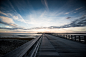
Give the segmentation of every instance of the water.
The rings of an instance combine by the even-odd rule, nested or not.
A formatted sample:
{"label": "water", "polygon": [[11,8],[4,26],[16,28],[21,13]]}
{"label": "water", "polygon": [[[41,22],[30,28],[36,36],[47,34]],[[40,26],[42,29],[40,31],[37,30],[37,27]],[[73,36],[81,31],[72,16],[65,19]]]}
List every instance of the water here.
{"label": "water", "polygon": [[84,35],[82,36],[86,35],[86,34],[67,34],[70,35]]}
{"label": "water", "polygon": [[15,38],[13,37],[23,38],[21,37],[28,38],[36,38],[40,36],[41,36],[41,34],[31,33],[0,33],[0,37],[12,37]]}

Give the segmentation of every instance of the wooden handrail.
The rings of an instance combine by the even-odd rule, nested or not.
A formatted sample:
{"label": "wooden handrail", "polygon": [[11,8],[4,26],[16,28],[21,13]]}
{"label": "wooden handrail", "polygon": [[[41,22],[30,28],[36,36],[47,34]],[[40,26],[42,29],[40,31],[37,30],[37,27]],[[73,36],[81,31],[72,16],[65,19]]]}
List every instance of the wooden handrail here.
{"label": "wooden handrail", "polygon": [[3,56],[1,57],[25,57],[25,53],[26,55],[27,53],[32,47],[33,46],[38,42],[40,41],[38,40],[42,38],[42,36],[39,37],[34,39],[28,42],[17,48]]}
{"label": "wooden handrail", "polygon": [[[76,34],[76,35],[72,33],[73,34],[69,33],[70,34],[66,33],[53,33],[51,34],[62,38],[63,38],[72,40],[77,41],[78,38],[78,42],[82,42],[86,43],[86,34]],[[80,41],[83,39],[85,41]],[[83,36],[83,37],[82,38],[82,36]]]}

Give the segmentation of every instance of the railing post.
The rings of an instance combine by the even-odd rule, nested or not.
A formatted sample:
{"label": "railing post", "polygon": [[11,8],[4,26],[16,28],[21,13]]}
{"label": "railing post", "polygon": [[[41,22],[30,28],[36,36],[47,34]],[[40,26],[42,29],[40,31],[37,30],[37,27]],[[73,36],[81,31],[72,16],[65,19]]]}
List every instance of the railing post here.
{"label": "railing post", "polygon": [[66,34],[66,38],[67,40],[67,36]]}
{"label": "railing post", "polygon": [[65,35],[63,35],[63,38],[65,38]]}
{"label": "railing post", "polygon": [[75,40],[74,38],[75,42],[76,40],[76,35],[74,35]]}
{"label": "railing post", "polygon": [[84,36],[84,39],[86,45],[86,36]]}
{"label": "railing post", "polygon": [[66,38],[66,35],[63,37]]}
{"label": "railing post", "polygon": [[68,40],[68,36],[67,34],[67,38]]}
{"label": "railing post", "polygon": [[69,34],[69,38],[70,40],[70,36]]}
{"label": "railing post", "polygon": [[70,38],[71,40],[71,36],[70,34]]}
{"label": "railing post", "polygon": [[73,35],[71,35],[71,40],[73,40]]}
{"label": "railing post", "polygon": [[79,35],[79,37],[79,43],[81,40]]}
{"label": "railing post", "polygon": [[70,35],[67,35],[67,40],[69,37],[68,36]]}

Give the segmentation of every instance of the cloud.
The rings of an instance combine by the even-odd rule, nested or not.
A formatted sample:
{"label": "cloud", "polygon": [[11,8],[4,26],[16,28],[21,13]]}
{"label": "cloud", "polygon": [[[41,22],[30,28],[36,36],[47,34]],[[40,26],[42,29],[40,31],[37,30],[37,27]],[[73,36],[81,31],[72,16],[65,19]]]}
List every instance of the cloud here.
{"label": "cloud", "polygon": [[15,20],[25,23],[27,23],[20,14],[16,13],[15,14],[7,13],[8,15],[8,17],[10,17]]}
{"label": "cloud", "polygon": [[65,19],[70,19],[72,17],[68,17]]}
{"label": "cloud", "polygon": [[[21,15],[16,12],[12,13],[13,14],[9,13],[4,13],[1,11],[0,10],[0,14],[6,15],[8,17],[2,16],[0,16],[0,23],[3,24],[14,27],[15,28],[19,29],[21,28],[16,24],[15,23],[13,20],[19,21],[27,24],[25,25],[28,25],[28,23],[23,19]],[[23,28],[21,29],[27,30],[29,29],[25,29]],[[19,28],[17,28],[18,26]],[[10,17],[10,18],[9,19],[9,17]]]}
{"label": "cloud", "polygon": [[76,13],[75,11],[74,13]]}
{"label": "cloud", "polygon": [[13,30],[18,29],[16,28],[12,28],[0,27],[0,29],[2,29]]}
{"label": "cloud", "polygon": [[49,10],[47,0],[42,0],[40,1],[44,4],[47,9],[48,10]]}
{"label": "cloud", "polygon": [[0,21],[0,23],[11,26],[15,27],[18,26],[18,25],[10,23],[6,23],[2,21]]}
{"label": "cloud", "polygon": [[56,14],[56,16],[62,15],[63,13],[64,12],[59,12],[61,13]]}
{"label": "cloud", "polygon": [[8,16],[7,14],[0,11],[0,15],[1,14]]}
{"label": "cloud", "polygon": [[46,0],[44,0],[45,5],[47,8],[48,10],[48,5]]}
{"label": "cloud", "polygon": [[[74,21],[69,24],[58,27],[59,26],[51,26],[54,28],[62,28],[75,27],[82,27],[86,26],[86,15],[83,15],[82,17]],[[51,28],[50,26],[49,28]]]}
{"label": "cloud", "polygon": [[2,16],[0,16],[0,23],[7,25],[9,25],[15,27],[19,25],[13,23],[15,22],[10,18]]}
{"label": "cloud", "polygon": [[10,1],[11,0],[8,0],[9,3],[12,9],[16,12],[17,12]]}
{"label": "cloud", "polygon": [[74,10],[78,10],[84,7],[81,7]]}
{"label": "cloud", "polygon": [[69,12],[64,13],[67,14],[69,14]]}
{"label": "cloud", "polygon": [[18,16],[13,16],[14,19],[17,20],[19,19]]}
{"label": "cloud", "polygon": [[[0,16],[0,17],[3,22],[10,23],[14,23],[12,19],[22,22],[28,24],[23,18],[21,15],[16,12],[12,13],[14,14],[8,13],[3,13],[1,10],[0,13],[7,16],[8,17]],[[10,17],[10,18],[9,19],[9,17]]]}
{"label": "cloud", "polygon": [[8,27],[10,26],[6,26],[4,27]]}
{"label": "cloud", "polygon": [[18,21],[20,21],[26,23],[27,23],[19,13],[18,15]]}
{"label": "cloud", "polygon": [[78,10],[84,7],[79,7],[81,8],[77,8],[69,12],[64,13],[67,14],[74,12],[75,13],[77,12],[74,10]]}
{"label": "cloud", "polygon": [[[25,29],[24,27],[20,27],[16,24],[14,23],[13,19],[7,17],[1,16],[0,17],[0,23],[3,24],[8,25],[9,26],[2,27],[0,27],[0,29],[4,29],[13,30],[19,29],[28,30],[30,29]],[[12,28],[8,27],[11,26],[12,26]],[[16,18],[18,17],[16,16],[15,16]]]}
{"label": "cloud", "polygon": [[[56,26],[44,27],[35,27],[31,29],[46,29],[46,28],[50,29],[59,28],[63,28],[76,27],[82,27],[86,26],[86,15],[83,15],[83,16],[78,19],[77,19],[73,21],[69,24],[68,24],[61,26]],[[72,17],[68,17],[66,18],[70,18]]]}
{"label": "cloud", "polygon": [[6,23],[14,23],[14,21],[10,18],[2,16],[0,16],[1,21],[2,21]]}
{"label": "cloud", "polygon": [[27,29],[20,27],[13,27],[11,28],[8,26],[4,27],[0,27],[0,29],[4,29],[11,30],[23,30],[28,31],[26,30],[30,30],[32,29]]}

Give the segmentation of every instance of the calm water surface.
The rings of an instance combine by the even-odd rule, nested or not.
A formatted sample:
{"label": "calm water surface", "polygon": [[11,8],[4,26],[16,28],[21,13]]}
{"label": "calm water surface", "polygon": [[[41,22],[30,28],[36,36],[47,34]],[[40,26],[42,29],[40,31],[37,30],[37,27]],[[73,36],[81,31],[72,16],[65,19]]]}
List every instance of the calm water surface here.
{"label": "calm water surface", "polygon": [[21,37],[32,38],[36,38],[42,35],[42,34],[30,33],[0,33],[0,37]]}

